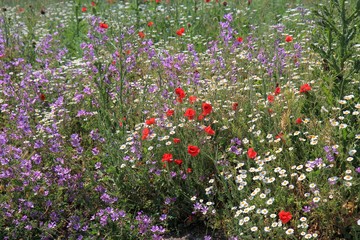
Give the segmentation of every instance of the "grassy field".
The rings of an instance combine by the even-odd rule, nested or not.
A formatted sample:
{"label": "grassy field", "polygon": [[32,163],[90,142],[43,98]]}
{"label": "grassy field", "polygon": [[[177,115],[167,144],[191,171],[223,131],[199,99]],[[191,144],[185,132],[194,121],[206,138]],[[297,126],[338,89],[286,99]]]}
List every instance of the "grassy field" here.
{"label": "grassy field", "polygon": [[360,103],[360,0],[286,1],[267,0],[261,1],[172,0],[32,1],[0,0],[0,239],[171,239],[177,237],[184,239],[360,239],[359,179]]}

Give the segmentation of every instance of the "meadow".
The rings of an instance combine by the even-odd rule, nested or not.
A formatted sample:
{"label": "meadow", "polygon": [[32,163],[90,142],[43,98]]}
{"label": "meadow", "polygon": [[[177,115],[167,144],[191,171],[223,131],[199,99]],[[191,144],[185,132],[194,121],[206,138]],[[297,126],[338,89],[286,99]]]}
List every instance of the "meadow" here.
{"label": "meadow", "polygon": [[360,239],[360,76],[360,0],[323,0],[319,1],[283,0],[95,0],[39,1],[1,0],[0,5],[0,239],[227,239],[232,240],[269,239]]}

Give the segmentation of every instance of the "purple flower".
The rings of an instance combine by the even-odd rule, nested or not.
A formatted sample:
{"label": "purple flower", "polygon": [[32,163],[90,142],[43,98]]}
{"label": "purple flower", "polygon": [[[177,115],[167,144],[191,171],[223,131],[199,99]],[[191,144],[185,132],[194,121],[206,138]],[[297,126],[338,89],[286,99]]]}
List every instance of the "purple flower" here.
{"label": "purple flower", "polygon": [[302,210],[303,212],[307,213],[311,211],[311,207],[309,206],[304,206]]}

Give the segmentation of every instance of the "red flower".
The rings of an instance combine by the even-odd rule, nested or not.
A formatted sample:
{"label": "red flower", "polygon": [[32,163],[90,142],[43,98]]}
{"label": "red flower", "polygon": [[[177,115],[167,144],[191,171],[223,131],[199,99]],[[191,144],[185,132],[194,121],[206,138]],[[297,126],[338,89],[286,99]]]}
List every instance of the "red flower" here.
{"label": "red flower", "polygon": [[100,28],[105,29],[109,28],[108,27],[108,24],[102,22],[99,24]]}
{"label": "red flower", "polygon": [[190,145],[188,147],[188,152],[191,156],[195,157],[196,156],[200,153],[200,149],[196,146]]}
{"label": "red flower", "polygon": [[181,88],[177,88],[176,87],[175,92],[178,97],[178,101],[181,102],[182,102],[182,99],[185,98],[185,93],[183,89]]}
{"label": "red flower", "polygon": [[173,115],[174,114],[174,110],[169,109],[168,111],[167,109],[166,115],[169,117]]}
{"label": "red flower", "polygon": [[206,116],[207,115],[211,113],[212,112],[212,108],[211,104],[207,103],[202,103],[202,111],[203,109],[202,115]]}
{"label": "red flower", "polygon": [[172,154],[170,153],[165,153],[164,155],[163,153],[162,162],[171,162],[173,158]]}
{"label": "red flower", "polygon": [[84,12],[88,11],[87,10],[87,8],[86,7],[82,7],[81,11]]}
{"label": "red flower", "polygon": [[215,131],[210,127],[212,126],[208,126],[204,128],[204,130],[207,134],[212,135],[216,134],[215,133]]}
{"label": "red flower", "polygon": [[149,22],[148,22],[147,26],[149,27],[153,26],[154,23],[151,21]]}
{"label": "red flower", "polygon": [[206,3],[209,3],[211,1],[209,0],[205,0]]}
{"label": "red flower", "polygon": [[42,93],[39,95],[40,100],[44,102],[46,99],[45,95]]}
{"label": "red flower", "polygon": [[310,85],[308,84],[303,84],[300,88],[300,93],[305,93],[311,90],[312,89]]}
{"label": "red flower", "polygon": [[279,215],[279,219],[281,220],[283,224],[285,224],[291,220],[292,218],[292,214],[290,212],[286,212],[283,210],[281,210],[278,215]]}
{"label": "red flower", "polygon": [[249,148],[247,152],[247,154],[250,159],[254,159],[257,155],[257,153],[253,148]]}
{"label": "red flower", "polygon": [[140,32],[139,30],[138,35],[140,38],[145,38],[145,34],[141,31]]}
{"label": "red flower", "polygon": [[204,115],[199,115],[198,118],[199,122],[200,121],[204,119]]}
{"label": "red flower", "polygon": [[295,124],[301,124],[302,123],[302,119],[301,118],[297,118],[295,122],[297,123]]}
{"label": "red flower", "polygon": [[285,39],[286,42],[292,42],[293,41],[293,37],[289,35],[287,35]]}
{"label": "red flower", "polygon": [[238,104],[239,103],[235,102],[232,104],[232,110],[235,110],[233,111],[237,110]]}
{"label": "red flower", "polygon": [[280,139],[278,138],[282,139],[284,134],[281,132],[279,134],[275,136],[275,139]]}
{"label": "red flower", "polygon": [[176,144],[180,143],[181,140],[179,138],[175,138],[174,137],[173,142]]}
{"label": "red flower", "polygon": [[189,101],[192,105],[196,100],[197,99],[196,96],[190,96],[189,99]]}
{"label": "red flower", "polygon": [[150,132],[150,129],[148,128],[144,128],[142,132],[142,140],[145,140],[148,136]]}
{"label": "red flower", "polygon": [[97,6],[96,5],[96,4],[93,0],[91,3],[92,8],[93,7]]}
{"label": "red flower", "polygon": [[243,38],[242,37],[238,37],[237,40],[240,44],[241,43],[243,42]]}
{"label": "red flower", "polygon": [[155,118],[151,118],[149,119],[148,119],[144,122],[148,125],[151,125],[156,123],[156,122]]}
{"label": "red flower", "polygon": [[270,103],[274,102],[274,98],[275,99],[273,95],[268,95],[267,99]]}
{"label": "red flower", "polygon": [[192,169],[191,168],[187,168],[186,172],[189,173],[193,172],[192,171]]}
{"label": "red flower", "polygon": [[160,0],[156,0],[156,3],[160,3],[162,1]]}
{"label": "red flower", "polygon": [[279,94],[280,94],[281,90],[281,88],[280,87],[276,87],[274,92],[275,96]]}
{"label": "red flower", "polygon": [[188,118],[188,120],[190,120],[194,119],[196,113],[194,109],[190,108],[188,108],[185,112],[184,116]]}
{"label": "red flower", "polygon": [[180,166],[181,166],[183,162],[184,161],[180,159],[176,159],[175,161],[174,159],[174,163]]}
{"label": "red flower", "polygon": [[183,28],[180,28],[180,29],[176,31],[176,33],[178,36],[182,36],[185,31],[185,28],[181,27]]}

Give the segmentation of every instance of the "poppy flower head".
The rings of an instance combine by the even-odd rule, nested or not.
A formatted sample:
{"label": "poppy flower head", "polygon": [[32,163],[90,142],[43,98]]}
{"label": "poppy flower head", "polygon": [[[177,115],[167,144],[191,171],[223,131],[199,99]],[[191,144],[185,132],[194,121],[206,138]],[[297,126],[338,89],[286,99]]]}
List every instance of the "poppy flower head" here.
{"label": "poppy flower head", "polygon": [[86,12],[87,10],[87,8],[86,7],[82,7],[81,10],[82,12]]}
{"label": "poppy flower head", "polygon": [[247,152],[247,154],[250,159],[254,159],[257,155],[257,153],[253,148],[249,148]]}
{"label": "poppy flower head", "polygon": [[293,41],[293,37],[289,35],[288,34],[285,38],[285,41],[288,42],[292,42]]}
{"label": "poppy flower head", "polygon": [[290,212],[286,212],[283,210],[281,211],[280,211],[278,215],[279,215],[279,219],[281,220],[283,224],[285,224],[291,220],[292,218],[292,214]]}
{"label": "poppy flower head", "polygon": [[145,38],[145,36],[144,32],[140,31],[139,30],[138,35],[140,38]]}
{"label": "poppy flower head", "polygon": [[202,113],[204,116],[209,115],[212,111],[212,105],[208,103],[202,103],[202,107],[203,113]]}
{"label": "poppy flower head", "polygon": [[39,95],[39,99],[44,102],[46,99],[45,95],[42,93]]}
{"label": "poppy flower head", "polygon": [[275,96],[280,94],[281,93],[281,89],[278,85],[275,89],[274,94]]}
{"label": "poppy flower head", "polygon": [[243,38],[242,37],[238,37],[237,40],[237,42],[242,43],[243,42]]}
{"label": "poppy flower head", "polygon": [[93,7],[97,6],[96,5],[96,4],[93,0],[91,3],[92,8]]}
{"label": "poppy flower head", "polygon": [[238,103],[236,102],[235,101],[232,105],[232,110],[235,110],[233,111],[237,110],[238,106]]}
{"label": "poppy flower head", "polygon": [[188,152],[191,156],[195,157],[196,156],[200,153],[200,148],[196,147],[198,146],[189,145],[188,148]]}
{"label": "poppy flower head", "polygon": [[182,141],[178,138],[174,138],[173,141],[176,145],[177,144],[181,142]]}
{"label": "poppy flower head", "polygon": [[155,118],[151,118],[149,119],[148,119],[144,122],[148,125],[151,125],[156,123],[156,122]]}
{"label": "poppy flower head", "polygon": [[164,155],[163,153],[162,162],[172,162],[173,158],[173,155],[170,153],[165,153]]}
{"label": "poppy flower head", "polygon": [[275,97],[272,95],[268,95],[267,99],[270,103],[274,102]]}
{"label": "poppy flower head", "polygon": [[192,104],[196,101],[197,97],[195,96],[190,96],[189,98],[189,102]]}
{"label": "poppy flower head", "polygon": [[153,26],[154,23],[151,21],[149,21],[147,25],[149,27]]}
{"label": "poppy flower head", "polygon": [[180,159],[176,159],[175,161],[174,159],[174,163],[180,166],[181,166],[183,162],[184,161]]}
{"label": "poppy flower head", "polygon": [[101,22],[99,25],[99,27],[103,29],[107,29],[108,28],[108,24]]}
{"label": "poppy flower head", "polygon": [[150,132],[150,129],[148,128],[144,128],[142,131],[142,140],[145,140],[148,136]]}
{"label": "poppy flower head", "polygon": [[194,119],[196,113],[194,109],[190,108],[189,108],[185,111],[184,116],[188,118],[188,120],[190,120]]}
{"label": "poppy flower head", "polygon": [[308,92],[312,89],[310,85],[306,83],[307,84],[303,84],[300,88],[300,93],[304,93]]}
{"label": "poppy flower head", "polygon": [[302,119],[301,118],[297,118],[295,122],[297,123],[295,124],[301,124],[302,123]]}
{"label": "poppy flower head", "polygon": [[204,130],[207,134],[212,135],[216,134],[215,133],[215,131],[210,127],[212,126],[208,126],[204,128]]}
{"label": "poppy flower head", "polygon": [[185,28],[181,27],[183,28],[180,28],[180,29],[176,31],[176,33],[178,36],[182,36],[185,31]]}
{"label": "poppy flower head", "polygon": [[169,117],[173,115],[174,114],[174,110],[170,109],[166,111],[166,115]]}

